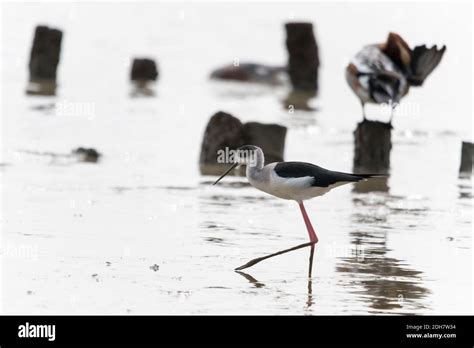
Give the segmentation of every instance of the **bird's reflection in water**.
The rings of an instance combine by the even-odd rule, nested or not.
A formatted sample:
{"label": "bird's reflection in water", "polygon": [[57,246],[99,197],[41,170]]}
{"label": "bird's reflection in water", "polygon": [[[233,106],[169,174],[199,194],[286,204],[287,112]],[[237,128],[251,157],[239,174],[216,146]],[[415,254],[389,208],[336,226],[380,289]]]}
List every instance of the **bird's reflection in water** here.
{"label": "bird's reflection in water", "polygon": [[246,273],[242,271],[234,271],[237,273],[241,275],[250,282],[253,286],[257,288],[261,288],[265,286],[266,285],[260,282],[252,276],[251,275]]}
{"label": "bird's reflection in water", "polygon": [[[358,229],[350,232],[351,243],[355,249],[363,252],[340,258],[336,270],[344,275],[347,280],[347,287],[351,288],[351,292],[359,295],[364,302],[368,302],[374,313],[399,313],[410,314],[429,307],[424,299],[431,292],[423,286],[422,272],[413,269],[403,261],[387,255],[391,250],[387,246],[387,230],[383,226],[388,214],[377,216],[376,223],[380,229],[368,230],[362,230],[369,220],[374,221],[372,216],[380,204],[384,205],[384,201],[377,201],[363,213],[353,214]],[[356,205],[359,200],[355,199]]]}
{"label": "bird's reflection in water", "polygon": [[307,308],[310,308],[314,303],[312,291],[312,279],[313,261],[315,245],[311,245],[310,252],[309,262],[308,271],[307,295],[308,293],[306,305],[307,303]]}
{"label": "bird's reflection in water", "polygon": [[314,304],[312,289],[312,280],[310,277],[308,280],[307,288],[308,294],[306,304],[308,309],[309,308]]}
{"label": "bird's reflection in water", "polygon": [[[306,304],[309,309],[314,303],[312,291],[312,273],[313,267],[314,251],[316,245],[312,244],[310,249],[310,253],[308,269],[307,293],[307,299]],[[250,282],[253,286],[257,288],[261,288],[265,286],[265,283],[260,282],[251,275],[239,270],[234,271],[242,276]],[[277,254],[281,252],[277,252]],[[298,248],[300,247],[295,247]],[[289,248],[292,249],[294,248]]]}

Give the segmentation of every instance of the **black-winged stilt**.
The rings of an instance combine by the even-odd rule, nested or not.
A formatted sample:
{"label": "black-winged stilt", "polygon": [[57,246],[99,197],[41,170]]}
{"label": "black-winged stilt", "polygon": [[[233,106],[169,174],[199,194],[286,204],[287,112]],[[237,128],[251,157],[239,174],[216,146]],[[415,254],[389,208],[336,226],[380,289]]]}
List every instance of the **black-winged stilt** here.
{"label": "black-winged stilt", "polygon": [[435,45],[429,49],[425,45],[417,46],[412,50],[404,40],[397,33],[389,33],[386,43],[368,45],[362,48],[351,61],[346,70],[346,78],[349,85],[361,102],[364,120],[365,120],[365,103],[391,104],[391,123],[393,116],[393,110],[397,105],[402,97],[408,93],[410,87],[421,86],[426,78],[439,64],[445,51],[445,46],[438,50]]}
{"label": "black-winged stilt", "polygon": [[309,218],[302,201],[321,196],[325,194],[334,188],[348,183],[361,181],[372,177],[383,176],[372,174],[352,174],[333,171],[328,170],[310,163],[300,162],[284,162],[272,163],[264,166],[264,153],[259,147],[251,145],[244,145],[238,149],[235,163],[218,179],[215,181],[214,186],[218,182],[240,164],[247,164],[246,176],[251,185],[264,192],[283,199],[292,200],[296,201],[299,205],[309,236],[312,245],[318,242],[318,238]]}

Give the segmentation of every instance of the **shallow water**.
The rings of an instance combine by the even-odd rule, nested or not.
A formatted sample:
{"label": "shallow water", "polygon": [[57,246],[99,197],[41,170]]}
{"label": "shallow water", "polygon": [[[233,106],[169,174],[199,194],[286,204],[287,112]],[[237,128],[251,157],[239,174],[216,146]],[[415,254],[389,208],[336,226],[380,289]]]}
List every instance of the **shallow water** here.
{"label": "shallow water", "polygon": [[[398,5],[346,4],[175,4],[19,4],[2,4],[2,154],[0,170],[2,190],[1,243],[2,257],[2,313],[229,314],[472,314],[472,178],[458,178],[461,139],[472,139],[471,70],[471,6],[410,4],[407,12]],[[210,115],[222,109],[246,121],[274,122],[288,126],[285,159],[309,161],[334,170],[351,171],[353,131],[360,117],[360,107],[344,81],[343,69],[349,58],[364,44],[383,40],[389,30],[401,31],[410,43],[447,43],[448,53],[423,88],[412,91],[403,102],[413,109],[395,116],[391,172],[386,192],[361,193],[351,186],[340,187],[323,197],[309,201],[306,206],[320,239],[315,251],[312,277],[308,280],[309,247],[261,262],[243,273],[232,271],[251,259],[307,242],[307,234],[296,203],[267,196],[246,184],[245,178],[226,178],[219,187],[210,185],[215,178],[200,176],[197,163],[202,133]],[[292,18],[314,21],[321,51],[320,96],[313,102],[318,111],[289,113],[281,106],[288,89],[212,82],[206,78],[212,69],[236,58],[280,65],[286,61],[282,23]],[[23,94],[27,79],[27,63],[34,25],[42,22],[65,29],[59,76],[60,85],[57,97],[28,97]],[[154,98],[131,98],[127,80],[130,57],[143,54],[157,57],[161,73]],[[78,146],[94,147],[105,155],[99,164],[75,163],[72,159],[27,153],[33,151],[66,154]],[[58,112],[58,107],[66,104],[84,107],[71,114]],[[372,19],[371,26],[356,24],[365,17]],[[341,30],[337,22],[346,22],[353,30]],[[248,19],[243,27],[236,18],[244,14]],[[449,29],[438,27],[439,22],[450,22]],[[370,108],[369,115],[378,114],[378,108]],[[423,12],[424,25],[419,25],[419,14]]]}

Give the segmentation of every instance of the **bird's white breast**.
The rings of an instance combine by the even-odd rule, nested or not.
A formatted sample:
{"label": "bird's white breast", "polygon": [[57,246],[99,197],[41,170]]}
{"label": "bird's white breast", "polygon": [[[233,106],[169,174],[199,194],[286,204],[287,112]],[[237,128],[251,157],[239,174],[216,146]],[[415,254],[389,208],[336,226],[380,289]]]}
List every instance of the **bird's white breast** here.
{"label": "bird's white breast", "polygon": [[283,199],[301,201],[323,195],[331,190],[333,187],[313,187],[314,178],[309,176],[296,178],[287,178],[279,177],[274,170],[276,163],[274,163],[266,166],[262,169],[260,175],[248,175],[248,179],[251,185],[264,192]]}

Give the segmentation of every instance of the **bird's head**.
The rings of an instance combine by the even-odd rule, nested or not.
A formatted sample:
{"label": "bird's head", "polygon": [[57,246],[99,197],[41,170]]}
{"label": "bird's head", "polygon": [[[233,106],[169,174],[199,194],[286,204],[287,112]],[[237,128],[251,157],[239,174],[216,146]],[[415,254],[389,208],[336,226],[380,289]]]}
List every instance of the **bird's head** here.
{"label": "bird's head", "polygon": [[215,181],[213,185],[217,184],[217,183],[234,169],[240,165],[244,164],[251,167],[256,167],[259,163],[259,158],[262,157],[263,159],[263,154],[262,150],[258,147],[253,145],[244,145],[234,150],[233,157],[233,163],[230,168]]}

